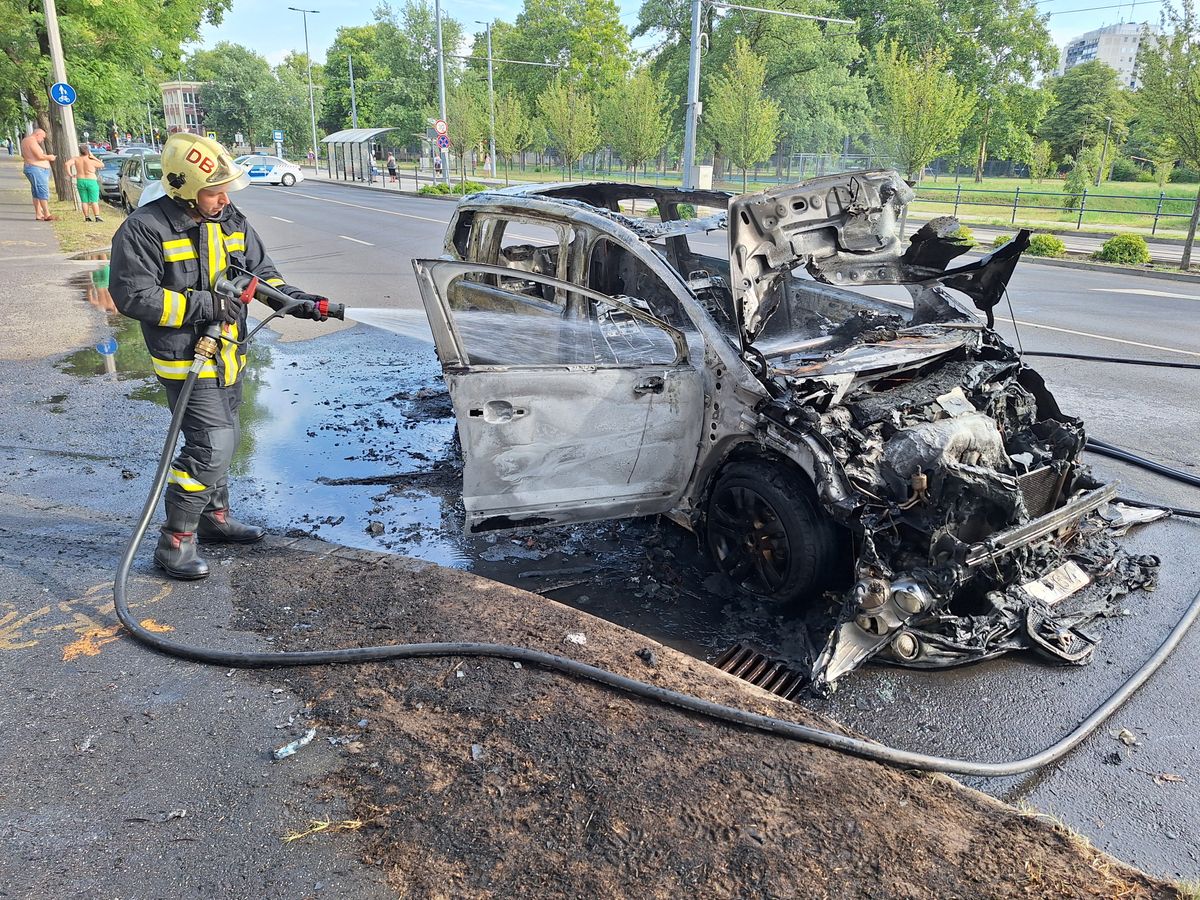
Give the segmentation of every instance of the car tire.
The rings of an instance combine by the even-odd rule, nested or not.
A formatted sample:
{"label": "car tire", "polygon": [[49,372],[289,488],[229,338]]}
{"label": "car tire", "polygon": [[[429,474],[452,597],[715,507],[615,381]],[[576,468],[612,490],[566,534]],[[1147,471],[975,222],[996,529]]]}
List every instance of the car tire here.
{"label": "car tire", "polygon": [[292,187],[296,182],[295,176],[290,173],[285,173],[281,179],[281,184],[286,187]]}
{"label": "car tire", "polygon": [[706,539],[709,552],[718,569],[744,593],[787,605],[816,598],[838,578],[842,531],[818,505],[813,489],[800,474],[766,461],[736,461],[727,465],[717,478],[709,496],[706,520]]}

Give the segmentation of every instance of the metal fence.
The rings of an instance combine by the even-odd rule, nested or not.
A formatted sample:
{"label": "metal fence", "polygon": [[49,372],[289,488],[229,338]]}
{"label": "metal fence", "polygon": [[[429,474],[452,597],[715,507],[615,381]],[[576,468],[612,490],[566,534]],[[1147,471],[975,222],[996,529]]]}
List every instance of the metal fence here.
{"label": "metal fence", "polygon": [[[1086,213],[1103,214],[1132,218],[1150,226],[1150,234],[1155,234],[1162,220],[1180,219],[1187,220],[1192,217],[1195,199],[1171,197],[1160,191],[1157,196],[1110,194],[1095,192],[1085,189],[1080,193],[1023,190],[1019,185],[1012,192],[986,189],[964,189],[960,184],[953,187],[935,187],[920,184],[916,189],[918,202],[953,206],[953,215],[957,217],[960,206],[1000,208],[1010,212],[1010,222],[1015,224],[1019,213],[1023,211],[1038,211],[1069,212],[1075,220],[1076,230],[1080,230]],[[1107,209],[1107,201],[1126,201],[1139,208]],[[1048,205],[1044,198],[1052,198]]]}

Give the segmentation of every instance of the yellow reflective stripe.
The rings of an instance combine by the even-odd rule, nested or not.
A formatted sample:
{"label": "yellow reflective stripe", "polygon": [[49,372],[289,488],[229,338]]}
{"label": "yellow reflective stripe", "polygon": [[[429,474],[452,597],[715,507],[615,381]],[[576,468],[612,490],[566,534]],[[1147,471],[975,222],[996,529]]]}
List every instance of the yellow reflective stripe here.
{"label": "yellow reflective stripe", "polygon": [[[156,375],[171,380],[185,380],[192,365],[192,360],[168,360],[151,357],[152,364]],[[199,378],[215,378],[217,373],[213,362],[209,359],[203,365],[199,374]]]}
{"label": "yellow reflective stripe", "polygon": [[190,239],[184,238],[179,240],[165,241],[162,244],[165,262],[176,262],[198,258]]}
{"label": "yellow reflective stripe", "polygon": [[230,253],[240,251],[245,253],[246,247],[245,232],[234,232],[224,236],[224,247],[226,251]]}
{"label": "yellow reflective stripe", "polygon": [[202,483],[194,478],[184,470],[172,468],[168,480],[168,484],[176,484],[184,490],[190,492],[196,492],[205,490],[206,486]]}
{"label": "yellow reflective stripe", "polygon": [[235,342],[239,336],[239,330],[236,323],[229,323],[222,330],[223,336],[228,336],[231,340],[223,340],[221,353],[225,371],[225,385],[231,385],[236,382],[240,369],[238,354],[239,347]]}
{"label": "yellow reflective stripe", "polygon": [[224,235],[218,223],[208,223],[206,226],[208,230],[208,262],[210,290],[215,289],[217,279],[224,276],[227,258],[224,243]]}
{"label": "yellow reflective stripe", "polygon": [[267,284],[274,287],[278,287],[286,283],[282,278],[275,277],[266,279]]}
{"label": "yellow reflective stripe", "polygon": [[178,327],[182,326],[186,311],[187,303],[186,295],[164,288],[163,293],[163,311],[159,322],[159,326],[172,327]]}

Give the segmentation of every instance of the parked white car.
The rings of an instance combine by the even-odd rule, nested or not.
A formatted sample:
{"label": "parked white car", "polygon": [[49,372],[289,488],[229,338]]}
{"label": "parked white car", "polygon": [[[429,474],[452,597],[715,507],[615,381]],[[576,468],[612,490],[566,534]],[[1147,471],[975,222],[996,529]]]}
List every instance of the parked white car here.
{"label": "parked white car", "polygon": [[247,168],[252,182],[278,184],[289,187],[304,179],[301,167],[275,156],[261,155],[248,155],[240,157],[235,160]]}

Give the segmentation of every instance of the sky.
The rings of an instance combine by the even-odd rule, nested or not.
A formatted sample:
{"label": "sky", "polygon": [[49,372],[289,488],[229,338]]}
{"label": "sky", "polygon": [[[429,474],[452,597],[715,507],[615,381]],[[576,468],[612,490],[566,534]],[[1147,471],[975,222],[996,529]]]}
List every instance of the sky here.
{"label": "sky", "polygon": [[[304,17],[308,22],[308,38],[314,61],[322,63],[339,27],[369,24],[373,19],[374,0],[291,0],[295,5],[320,11],[306,16],[288,10],[288,3],[277,0],[236,0],[219,27],[204,26],[200,46],[210,47],[223,40],[244,45],[262,54],[272,65],[280,63],[289,52],[304,49]],[[1042,12],[1051,14],[1048,22],[1053,38],[1060,47],[1075,36],[1104,25],[1133,21],[1158,24],[1161,0],[1135,0],[1121,4],[1114,0],[1042,0],[1036,4]],[[460,20],[469,34],[477,30],[476,20],[501,19],[512,21],[519,7],[516,2],[499,2],[495,0],[443,0],[442,15]],[[637,23],[640,0],[619,0],[622,22],[631,30]],[[741,0],[745,5],[772,6],[803,11],[802,0],[773,0],[769,3]]]}

